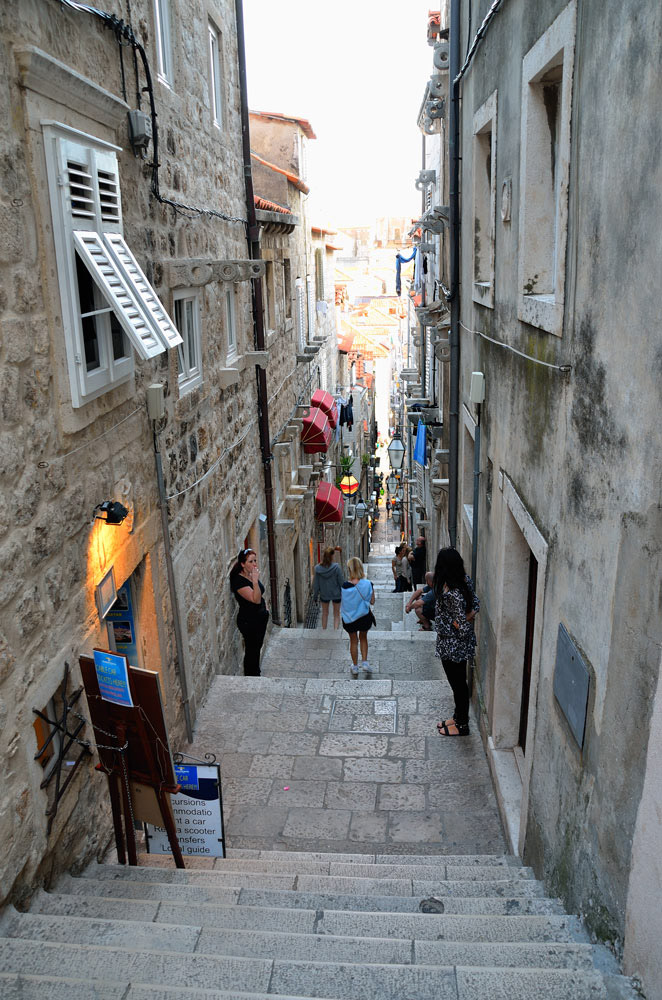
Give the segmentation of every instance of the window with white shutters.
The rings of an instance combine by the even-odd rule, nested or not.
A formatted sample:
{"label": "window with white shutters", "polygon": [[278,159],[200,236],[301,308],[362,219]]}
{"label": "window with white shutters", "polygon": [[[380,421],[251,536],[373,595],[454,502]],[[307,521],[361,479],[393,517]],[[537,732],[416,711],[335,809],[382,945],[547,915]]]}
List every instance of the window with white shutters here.
{"label": "window with white shutters", "polygon": [[132,346],[143,360],[182,344],[182,338],[123,238],[120,189],[115,147],[76,133],[76,140],[69,137],[72,131],[62,126],[44,126],[44,133],[55,244],[64,328],[73,405],[77,407],[129,378],[133,371]]}
{"label": "window with white shutters", "polygon": [[180,396],[192,390],[202,383],[201,343],[200,302],[199,294],[193,289],[182,289],[174,292],[174,317],[178,330],[182,337],[182,343],[178,347],[178,356],[179,372],[178,381]]}

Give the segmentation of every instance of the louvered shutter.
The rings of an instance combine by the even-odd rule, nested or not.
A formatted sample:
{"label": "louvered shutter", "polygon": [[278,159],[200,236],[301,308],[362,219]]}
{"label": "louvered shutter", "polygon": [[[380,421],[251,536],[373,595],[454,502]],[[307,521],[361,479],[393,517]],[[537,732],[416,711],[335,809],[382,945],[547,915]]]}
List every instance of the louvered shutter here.
{"label": "louvered shutter", "polygon": [[121,231],[121,204],[119,179],[116,155],[96,150],[94,154],[95,174],[98,194],[101,228],[105,231]]}
{"label": "louvered shutter", "polygon": [[163,345],[153,324],[149,321],[141,304],[129,288],[110,247],[105,244],[102,234],[85,231],[75,231],[73,235],[76,249],[98,287],[111,306],[132,344],[141,358],[148,359],[162,352]]}
{"label": "louvered shutter", "polygon": [[315,324],[316,314],[314,298],[313,278],[309,274],[306,279],[307,293],[308,332],[308,340],[312,339],[315,333]]}
{"label": "louvered shutter", "polygon": [[114,252],[116,261],[130,288],[138,298],[149,320],[156,329],[157,334],[166,349],[174,347],[182,343],[182,339],[176,327],[170,318],[121,235],[114,233],[104,233],[105,243],[111,247]]}
{"label": "louvered shutter", "polygon": [[416,476],[416,492],[419,503],[423,506],[425,503],[425,468],[419,464],[415,462]]}
{"label": "louvered shutter", "polygon": [[296,322],[297,326],[299,347],[302,348],[305,343],[305,322],[304,299],[304,294],[303,285],[301,279],[297,279],[295,289],[296,313]]}

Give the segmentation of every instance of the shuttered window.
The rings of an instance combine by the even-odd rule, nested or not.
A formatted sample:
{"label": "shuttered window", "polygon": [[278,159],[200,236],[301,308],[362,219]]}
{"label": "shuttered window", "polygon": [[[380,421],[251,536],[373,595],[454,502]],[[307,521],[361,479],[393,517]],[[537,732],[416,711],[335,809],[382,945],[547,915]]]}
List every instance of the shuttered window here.
{"label": "shuttered window", "polygon": [[307,301],[308,323],[308,338],[310,339],[314,336],[316,327],[315,326],[316,314],[314,294],[313,277],[308,274],[306,281]]}
{"label": "shuttered window", "polygon": [[306,342],[306,319],[303,282],[301,278],[297,278],[295,285],[295,293],[296,321],[298,348],[302,350]]}
{"label": "shuttered window", "polygon": [[123,238],[119,176],[115,150],[96,140],[87,143],[69,138],[64,126],[45,126],[44,131],[59,282],[73,406],[77,407],[129,378],[133,370],[132,345],[140,358],[148,359],[182,343],[182,338]]}

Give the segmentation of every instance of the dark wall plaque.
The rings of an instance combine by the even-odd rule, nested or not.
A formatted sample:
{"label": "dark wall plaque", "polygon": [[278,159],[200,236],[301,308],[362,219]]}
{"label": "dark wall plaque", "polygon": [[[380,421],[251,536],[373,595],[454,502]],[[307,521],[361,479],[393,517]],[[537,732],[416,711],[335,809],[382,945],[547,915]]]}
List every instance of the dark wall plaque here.
{"label": "dark wall plaque", "polygon": [[587,712],[590,678],[589,671],[583,658],[564,626],[559,624],[553,688],[556,699],[580,748],[583,748]]}

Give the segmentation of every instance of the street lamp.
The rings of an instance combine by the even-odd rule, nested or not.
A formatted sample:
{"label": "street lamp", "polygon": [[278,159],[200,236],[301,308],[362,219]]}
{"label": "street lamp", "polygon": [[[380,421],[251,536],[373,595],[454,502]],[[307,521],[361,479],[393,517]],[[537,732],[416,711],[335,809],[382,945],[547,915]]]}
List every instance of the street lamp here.
{"label": "street lamp", "polygon": [[355,514],[359,519],[363,519],[366,515],[368,509],[366,504],[362,497],[360,496],[358,501],[355,506]]}
{"label": "street lamp", "polygon": [[397,487],[397,479],[392,473],[387,479],[386,483],[387,491],[390,495],[395,494]]}
{"label": "street lamp", "polygon": [[399,485],[395,493],[396,499],[401,502],[404,498],[404,490],[403,486]]}
{"label": "street lamp", "polygon": [[401,514],[400,510],[397,507],[392,510],[392,517],[393,523],[397,526],[400,524]]}
{"label": "street lamp", "polygon": [[396,430],[389,446],[387,450],[389,457],[389,462],[392,469],[399,470],[402,468],[404,457],[405,447],[401,439],[399,430]]}

